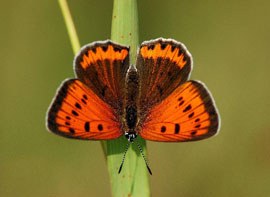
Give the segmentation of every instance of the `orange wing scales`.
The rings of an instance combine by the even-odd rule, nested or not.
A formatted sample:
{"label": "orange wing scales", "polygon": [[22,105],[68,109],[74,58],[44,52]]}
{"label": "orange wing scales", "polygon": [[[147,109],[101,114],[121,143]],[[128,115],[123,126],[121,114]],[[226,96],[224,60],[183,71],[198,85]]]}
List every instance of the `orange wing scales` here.
{"label": "orange wing scales", "polygon": [[149,114],[143,124],[142,130],[140,134],[142,137],[148,140],[161,141],[192,141],[199,140],[210,137],[215,134],[218,130],[218,114],[215,108],[214,103],[209,93],[204,85],[199,82],[195,81],[189,81],[178,87],[167,99],[166,99],[149,111]]}
{"label": "orange wing scales", "polygon": [[156,43],[158,44],[147,46],[142,46],[140,50],[141,55],[145,58],[151,58],[155,60],[155,63],[160,58],[166,59],[167,58],[181,68],[182,68],[186,65],[187,61],[185,60],[184,59],[184,53],[180,51],[182,50],[179,48],[173,47],[171,44],[167,43]]}
{"label": "orange wing scales", "polygon": [[88,88],[81,82],[78,80],[72,79],[64,82],[50,108],[48,115],[48,127],[51,131],[55,133],[66,137],[84,139],[102,140],[103,139],[113,139],[118,137],[122,135],[120,122],[110,107],[99,98]]}
{"label": "orange wing scales", "polygon": [[90,64],[95,64],[99,61],[103,61],[107,59],[112,62],[112,61],[119,60],[124,60],[128,55],[128,50],[126,49],[118,49],[112,46],[113,45],[107,45],[109,46],[97,47],[93,50],[88,50],[88,54],[84,54],[81,62],[80,63],[84,69],[87,69]]}

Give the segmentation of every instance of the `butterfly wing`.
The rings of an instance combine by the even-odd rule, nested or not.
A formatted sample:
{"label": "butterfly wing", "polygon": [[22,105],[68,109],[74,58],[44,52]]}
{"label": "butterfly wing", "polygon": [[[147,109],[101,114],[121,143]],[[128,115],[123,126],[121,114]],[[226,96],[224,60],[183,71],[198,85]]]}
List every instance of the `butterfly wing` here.
{"label": "butterfly wing", "polygon": [[219,116],[213,100],[207,88],[200,82],[191,80],[186,82],[180,86],[169,96],[159,104],[153,107],[149,112],[142,126],[140,134],[144,139],[156,141],[176,142],[183,141],[194,141],[204,139],[216,134],[219,128]]}
{"label": "butterfly wing", "polygon": [[51,105],[48,112],[47,117],[47,126],[50,131],[59,135],[70,138],[98,140],[103,140],[113,139],[118,137],[122,135],[120,122],[117,115],[111,107],[102,100],[90,89],[80,81],[76,79],[69,79],[64,82],[59,89],[56,96]]}
{"label": "butterfly wing", "polygon": [[172,93],[174,89],[187,80],[189,76],[192,66],[192,61],[191,56],[184,45],[174,40],[170,39],[165,39],[159,38],[159,39],[143,42],[139,50],[137,60],[136,66],[138,69],[140,76],[141,84],[141,88],[140,105],[143,111],[145,111],[152,106],[158,103]]}
{"label": "butterfly wing", "polygon": [[126,73],[129,66],[129,48],[115,43],[108,40],[104,41],[95,42],[91,44],[84,46],[77,56],[75,58],[75,70],[77,77],[93,91],[97,95],[104,101],[109,104],[116,109],[122,109],[123,103],[123,97],[125,93],[125,89],[124,89]]}

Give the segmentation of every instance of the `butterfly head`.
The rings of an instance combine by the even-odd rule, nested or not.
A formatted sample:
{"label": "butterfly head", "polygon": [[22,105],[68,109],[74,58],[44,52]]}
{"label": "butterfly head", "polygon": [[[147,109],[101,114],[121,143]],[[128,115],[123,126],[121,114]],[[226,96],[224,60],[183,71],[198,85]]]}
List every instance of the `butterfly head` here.
{"label": "butterfly head", "polygon": [[134,140],[135,138],[136,140],[137,134],[134,132],[126,132],[125,135],[125,137],[129,140],[127,141],[132,143]]}

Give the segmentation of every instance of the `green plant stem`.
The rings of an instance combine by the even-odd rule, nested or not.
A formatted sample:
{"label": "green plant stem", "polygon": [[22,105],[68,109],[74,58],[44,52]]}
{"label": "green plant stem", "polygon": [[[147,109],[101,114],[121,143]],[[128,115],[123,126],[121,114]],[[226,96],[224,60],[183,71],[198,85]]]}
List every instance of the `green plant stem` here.
{"label": "green plant stem", "polygon": [[[146,196],[150,196],[149,181],[149,175],[144,161],[142,157],[136,144],[132,144],[127,153],[124,165],[123,166],[121,174],[118,174],[118,170],[123,157],[123,155],[127,142],[127,140],[124,136],[119,139],[105,142],[105,146],[107,157],[107,161],[111,184],[113,196],[117,197],[120,196],[138,196],[142,197]],[[130,60],[132,64],[135,64],[139,40],[138,25],[137,2],[136,0],[114,0],[112,22],[111,39],[116,42],[125,45],[130,46]],[[142,146],[145,156],[146,154],[146,141],[137,136],[137,141]]]}
{"label": "green plant stem", "polygon": [[137,52],[137,48],[139,43],[139,33],[138,22],[137,1],[135,0],[114,0],[114,4],[113,11],[112,21],[111,38],[112,40],[124,45],[130,46],[130,59],[132,64],[135,64]]}
{"label": "green plant stem", "polygon": [[71,43],[73,51],[74,54],[76,55],[80,49],[81,48],[80,45],[78,36],[72,19],[68,5],[66,1],[67,0],[58,0],[63,16],[67,29],[68,33]]}

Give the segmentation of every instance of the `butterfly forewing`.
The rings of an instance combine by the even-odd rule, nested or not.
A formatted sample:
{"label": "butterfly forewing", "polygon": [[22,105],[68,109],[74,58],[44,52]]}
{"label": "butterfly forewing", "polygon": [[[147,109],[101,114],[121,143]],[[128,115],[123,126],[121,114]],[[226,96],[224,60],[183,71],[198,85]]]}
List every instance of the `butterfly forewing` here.
{"label": "butterfly forewing", "polygon": [[113,109],[96,95],[95,93],[80,81],[75,79],[69,79],[64,82],[58,91],[56,96],[52,103],[50,108],[48,112],[47,121],[47,125],[50,131],[59,135],[70,138],[85,139],[99,140],[108,139],[113,139],[118,137],[123,134],[120,130],[121,124],[118,117]]}
{"label": "butterfly forewing", "polygon": [[201,83],[197,81],[188,81],[180,86],[169,96],[159,104],[153,107],[149,112],[142,126],[140,134],[143,138],[148,140],[173,142],[182,141],[194,141],[207,138],[217,133],[219,126],[219,118],[213,99],[205,86]]}
{"label": "butterfly forewing", "polygon": [[171,39],[166,39],[158,38],[160,39],[153,40],[146,42],[142,43],[141,47],[140,47],[136,65],[138,69],[140,75],[141,87],[140,106],[144,112],[145,111],[157,103],[158,103],[164,99],[173,92],[173,90],[188,79],[192,66],[192,60],[190,55],[183,44]]}
{"label": "butterfly forewing", "polygon": [[75,58],[75,71],[78,79],[85,83],[94,93],[107,103],[111,105],[114,109],[122,109],[125,91],[125,79],[126,73],[129,67],[129,48],[124,46],[120,45],[108,40],[103,42],[96,42],[85,46],[79,53]]}

